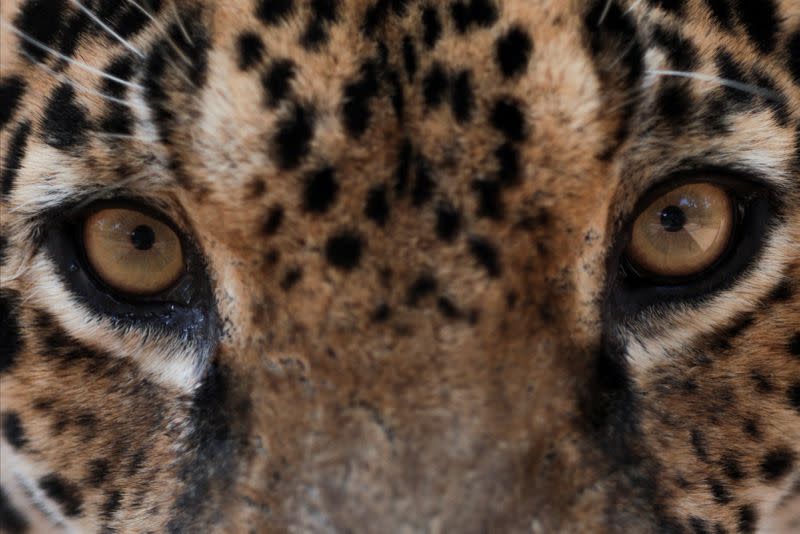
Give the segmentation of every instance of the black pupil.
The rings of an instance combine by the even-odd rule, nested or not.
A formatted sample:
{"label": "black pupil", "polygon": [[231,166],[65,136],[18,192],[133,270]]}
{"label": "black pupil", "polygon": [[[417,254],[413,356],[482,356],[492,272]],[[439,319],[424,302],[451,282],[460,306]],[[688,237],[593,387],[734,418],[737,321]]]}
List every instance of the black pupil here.
{"label": "black pupil", "polygon": [[139,225],[131,232],[130,236],[131,242],[137,250],[145,251],[151,249],[155,241],[155,233],[151,227],[144,225]]}
{"label": "black pupil", "polygon": [[661,211],[660,220],[662,227],[669,232],[676,232],[682,230],[686,222],[686,216],[683,210],[679,207],[673,205],[665,208]]}

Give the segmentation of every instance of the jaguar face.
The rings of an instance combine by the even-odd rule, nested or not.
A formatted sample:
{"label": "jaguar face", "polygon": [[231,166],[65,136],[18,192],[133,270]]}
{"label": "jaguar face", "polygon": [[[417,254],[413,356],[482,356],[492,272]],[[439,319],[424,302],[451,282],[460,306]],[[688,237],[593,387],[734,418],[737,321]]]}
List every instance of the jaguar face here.
{"label": "jaguar face", "polygon": [[2,342],[0,348],[3,527],[10,531],[437,532],[791,532],[800,522],[800,8],[795,1],[337,0],[24,1],[3,2],[0,88],[2,139]]}

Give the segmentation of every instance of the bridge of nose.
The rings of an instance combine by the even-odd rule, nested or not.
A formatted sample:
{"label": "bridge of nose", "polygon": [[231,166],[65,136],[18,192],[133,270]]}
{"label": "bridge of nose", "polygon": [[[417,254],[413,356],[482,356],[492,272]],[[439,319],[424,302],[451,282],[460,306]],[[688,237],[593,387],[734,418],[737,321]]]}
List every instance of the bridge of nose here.
{"label": "bridge of nose", "polygon": [[[229,56],[209,56],[208,100],[186,138],[203,156],[181,162],[196,184],[185,198],[191,220],[218,222],[198,233],[209,256],[225,331],[219,360],[232,369],[251,406],[244,482],[252,498],[285,515],[349,525],[356,518],[401,525],[400,516],[430,496],[425,520],[462,510],[464,518],[490,517],[510,508],[541,509],[562,483],[574,494],[593,474],[555,477],[557,470],[570,471],[588,451],[583,437],[573,434],[579,396],[597,340],[608,210],[613,174],[599,155],[617,118],[602,112],[596,69],[583,45],[582,22],[557,2],[544,2],[536,9],[513,8],[497,27],[464,36],[448,28],[435,47],[418,40],[419,21],[393,27],[382,41],[352,36],[320,51],[306,64],[293,64],[286,97],[266,105],[258,73],[241,72]],[[501,39],[518,31],[536,39],[525,68],[506,76],[495,57]],[[416,67],[411,74],[404,58],[406,36],[414,42]],[[508,491],[509,498],[487,506],[484,494]],[[472,65],[497,65],[498,71],[481,72]],[[280,65],[271,56],[264,72]]]}

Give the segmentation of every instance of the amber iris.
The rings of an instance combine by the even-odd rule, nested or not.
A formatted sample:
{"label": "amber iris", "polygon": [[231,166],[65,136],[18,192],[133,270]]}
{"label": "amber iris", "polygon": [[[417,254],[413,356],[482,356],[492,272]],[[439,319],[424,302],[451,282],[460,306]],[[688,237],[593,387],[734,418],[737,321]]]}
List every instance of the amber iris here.
{"label": "amber iris", "polygon": [[734,203],[729,193],[718,185],[707,183],[694,183],[675,188],[658,198],[641,213],[634,223],[626,255],[637,269],[647,274],[668,278],[672,277],[679,278],[695,275],[712,266],[727,250],[733,233],[734,221]]}
{"label": "amber iris", "polygon": [[181,242],[177,234],[166,224],[138,210],[121,208],[110,208],[97,211],[88,217],[83,226],[83,243],[87,259],[97,276],[111,288],[127,294],[144,296],[160,293],[170,288],[184,271],[184,260]]}

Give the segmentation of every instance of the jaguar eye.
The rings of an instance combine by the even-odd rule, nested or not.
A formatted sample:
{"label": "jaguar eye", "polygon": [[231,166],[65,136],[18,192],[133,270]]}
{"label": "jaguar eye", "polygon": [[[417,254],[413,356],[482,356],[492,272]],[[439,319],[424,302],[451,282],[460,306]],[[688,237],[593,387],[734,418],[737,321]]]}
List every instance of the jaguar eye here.
{"label": "jaguar eye", "polygon": [[184,257],[180,238],[168,225],[138,210],[121,208],[100,209],[88,216],[83,225],[82,240],[86,259],[97,277],[112,289],[132,296],[146,296],[158,294],[170,288],[184,272]]}
{"label": "jaguar eye", "polygon": [[730,193],[720,186],[709,183],[693,183],[673,189],[652,202],[635,220],[626,254],[627,258],[637,272],[643,275],[676,282],[701,273],[715,264],[727,251],[733,237],[735,218],[735,202]]}

